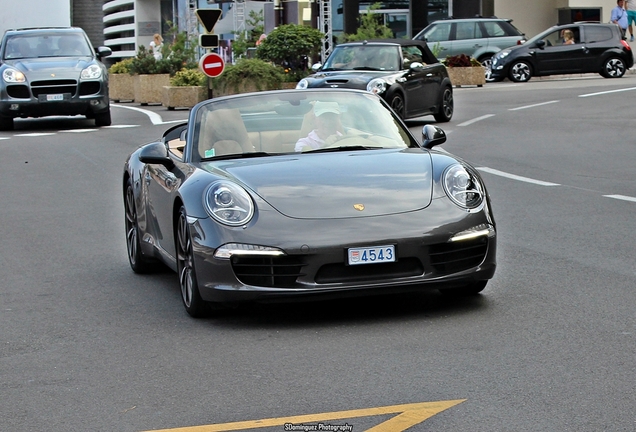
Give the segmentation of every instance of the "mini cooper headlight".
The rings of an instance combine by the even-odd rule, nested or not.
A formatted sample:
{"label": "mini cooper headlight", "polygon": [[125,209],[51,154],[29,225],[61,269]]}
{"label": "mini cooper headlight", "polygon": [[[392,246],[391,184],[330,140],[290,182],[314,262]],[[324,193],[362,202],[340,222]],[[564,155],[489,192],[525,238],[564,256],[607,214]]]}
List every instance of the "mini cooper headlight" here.
{"label": "mini cooper headlight", "polygon": [[16,69],[12,68],[8,68],[3,71],[2,76],[3,80],[7,83],[22,83],[26,81],[25,75],[23,73]]}
{"label": "mini cooper headlight", "polygon": [[372,80],[367,84],[367,91],[375,94],[380,95],[385,92],[387,87],[387,83],[384,79],[380,78],[376,78]]}
{"label": "mini cooper headlight", "polygon": [[304,89],[308,88],[309,84],[309,81],[306,79],[302,79],[297,83],[296,88],[297,89]]}
{"label": "mini cooper headlight", "polygon": [[454,203],[463,208],[469,209],[473,209],[481,205],[483,201],[484,188],[476,174],[470,171],[461,164],[454,164],[447,168],[443,177],[443,185],[446,192],[449,197]]}
{"label": "mini cooper headlight", "polygon": [[81,79],[97,79],[101,77],[102,73],[102,72],[99,66],[95,65],[91,65],[81,71],[81,76],[80,74]]}
{"label": "mini cooper headlight", "polygon": [[502,59],[506,57],[510,54],[511,51],[507,49],[505,49],[501,51],[496,55],[497,58]]}
{"label": "mini cooper headlight", "polygon": [[254,213],[254,205],[252,200],[248,193],[241,187],[234,183],[227,181],[218,181],[211,184],[206,191],[204,199],[204,203],[209,214],[217,221],[223,224],[231,226],[240,226],[245,224],[250,221]]}

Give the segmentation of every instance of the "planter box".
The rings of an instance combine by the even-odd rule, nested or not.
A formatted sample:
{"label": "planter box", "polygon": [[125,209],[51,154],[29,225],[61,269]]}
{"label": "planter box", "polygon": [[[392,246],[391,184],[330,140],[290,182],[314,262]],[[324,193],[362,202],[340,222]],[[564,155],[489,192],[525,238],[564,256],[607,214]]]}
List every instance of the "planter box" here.
{"label": "planter box", "polygon": [[452,84],[457,87],[472,85],[482,87],[485,83],[485,72],[484,68],[480,66],[474,67],[448,67],[447,69]]}
{"label": "planter box", "polygon": [[142,105],[155,104],[161,104],[163,95],[163,87],[170,84],[170,74],[142,74],[138,75],[134,75],[134,101]]}
{"label": "planter box", "polygon": [[171,110],[181,107],[191,108],[198,103],[206,99],[208,90],[206,87],[198,86],[163,86],[163,90],[162,105]]}
{"label": "planter box", "polygon": [[134,101],[134,80],[133,76],[127,73],[122,74],[109,74],[109,99],[116,102],[125,101]]}

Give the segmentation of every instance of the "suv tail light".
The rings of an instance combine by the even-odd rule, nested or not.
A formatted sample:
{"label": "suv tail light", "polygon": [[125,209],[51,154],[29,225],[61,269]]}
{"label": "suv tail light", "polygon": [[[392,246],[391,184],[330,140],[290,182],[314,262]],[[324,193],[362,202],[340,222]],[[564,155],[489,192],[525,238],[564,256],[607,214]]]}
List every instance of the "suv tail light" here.
{"label": "suv tail light", "polygon": [[628,42],[623,39],[621,39],[621,42],[624,47],[629,51],[631,51],[631,47],[628,43]]}

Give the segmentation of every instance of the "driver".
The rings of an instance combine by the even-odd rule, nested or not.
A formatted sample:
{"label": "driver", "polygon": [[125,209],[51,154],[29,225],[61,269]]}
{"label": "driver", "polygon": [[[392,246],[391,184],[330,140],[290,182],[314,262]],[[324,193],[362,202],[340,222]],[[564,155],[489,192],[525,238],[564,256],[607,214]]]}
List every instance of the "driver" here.
{"label": "driver", "polygon": [[313,150],[333,144],[339,137],[344,136],[341,132],[340,117],[340,110],[337,102],[322,102],[318,101],[314,105],[315,124],[316,128],[309,132],[308,136],[298,140],[295,146],[295,151],[302,151]]}

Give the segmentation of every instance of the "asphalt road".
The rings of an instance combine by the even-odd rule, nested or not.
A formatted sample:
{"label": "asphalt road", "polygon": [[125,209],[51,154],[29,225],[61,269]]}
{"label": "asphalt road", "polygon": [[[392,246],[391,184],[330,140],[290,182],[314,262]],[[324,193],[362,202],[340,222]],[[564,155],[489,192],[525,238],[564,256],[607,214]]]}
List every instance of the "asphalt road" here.
{"label": "asphalt road", "polygon": [[[352,430],[403,431],[407,415],[396,419],[394,412],[410,411],[421,416],[410,430],[415,431],[635,431],[635,338],[636,258],[633,252],[636,202],[634,116],[636,112],[636,75],[617,79],[534,80],[525,84],[499,83],[455,90],[456,112],[452,122],[442,125],[450,138],[443,148],[473,163],[482,172],[490,192],[498,224],[499,268],[481,297],[452,301],[435,293],[291,305],[252,305],[204,320],[189,319],[181,304],[176,275],[170,272],[146,276],[135,275],[128,266],[125,247],[121,173],[126,155],[138,145],[151,140],[188,112],[148,107],[154,118],[133,109],[133,104],[112,107],[114,127],[95,129],[89,121],[63,118],[16,121],[16,131],[0,133],[0,239],[0,431],[138,431],[245,422],[242,430],[284,431],[284,423],[350,425]],[[389,406],[430,402],[422,408],[379,409]],[[407,122],[416,133],[431,118]],[[260,429],[249,420],[275,418]],[[231,425],[188,430],[193,431],[230,430]],[[360,409],[343,417],[337,412]]]}

